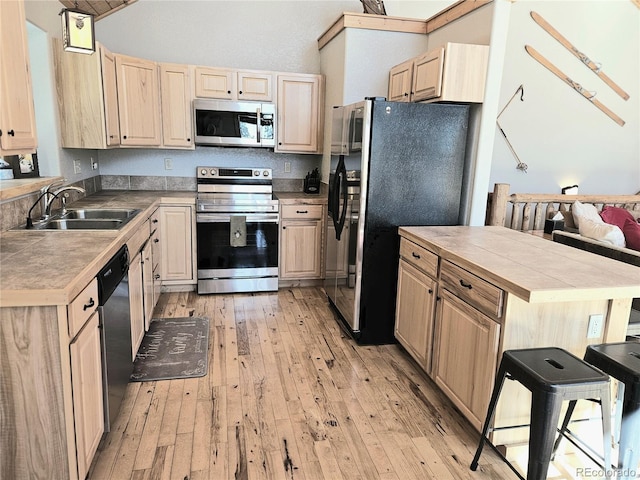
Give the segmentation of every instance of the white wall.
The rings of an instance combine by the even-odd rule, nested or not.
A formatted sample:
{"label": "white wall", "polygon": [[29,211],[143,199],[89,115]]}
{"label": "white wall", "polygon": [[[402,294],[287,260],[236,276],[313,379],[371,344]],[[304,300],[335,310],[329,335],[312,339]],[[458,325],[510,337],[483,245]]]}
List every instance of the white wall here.
{"label": "white wall", "polygon": [[[512,192],[560,193],[561,186],[579,184],[581,194],[632,194],[640,189],[640,10],[630,1],[621,0],[591,1],[533,1],[521,0],[510,5],[510,15],[499,104],[501,110],[520,84],[524,85],[524,102],[515,99],[500,118],[501,125],[519,157],[529,168],[526,174],[516,170],[516,161],[500,133],[496,130],[488,189],[492,191],[494,183],[510,183]],[[534,22],[530,15],[531,10],[536,11],[587,56],[602,64],[602,70],[631,95],[626,102],[560,44]],[[597,92],[596,98],[625,120],[626,124],[621,127],[528,55],[524,49],[525,44],[531,45],[572,79],[588,90]]]}

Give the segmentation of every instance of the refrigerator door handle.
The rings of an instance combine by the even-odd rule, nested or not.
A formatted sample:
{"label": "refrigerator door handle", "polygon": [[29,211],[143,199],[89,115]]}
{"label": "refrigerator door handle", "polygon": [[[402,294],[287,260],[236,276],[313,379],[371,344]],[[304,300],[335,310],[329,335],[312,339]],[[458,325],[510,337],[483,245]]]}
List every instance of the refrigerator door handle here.
{"label": "refrigerator door handle", "polygon": [[[334,197],[333,220],[336,233],[336,239],[340,241],[341,234],[344,227],[345,219],[346,218],[347,196],[348,191],[346,167],[344,161],[344,156],[340,155],[338,164],[336,170],[334,189]],[[338,209],[341,212],[338,214]]]}

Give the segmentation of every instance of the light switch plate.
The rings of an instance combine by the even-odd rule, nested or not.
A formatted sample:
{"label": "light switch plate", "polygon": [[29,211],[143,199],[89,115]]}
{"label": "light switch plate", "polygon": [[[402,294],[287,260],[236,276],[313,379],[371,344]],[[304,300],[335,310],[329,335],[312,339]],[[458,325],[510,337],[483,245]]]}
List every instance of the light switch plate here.
{"label": "light switch plate", "polygon": [[73,163],[74,169],[74,173],[76,174],[80,174],[81,172],[81,164],[80,160],[75,159]]}

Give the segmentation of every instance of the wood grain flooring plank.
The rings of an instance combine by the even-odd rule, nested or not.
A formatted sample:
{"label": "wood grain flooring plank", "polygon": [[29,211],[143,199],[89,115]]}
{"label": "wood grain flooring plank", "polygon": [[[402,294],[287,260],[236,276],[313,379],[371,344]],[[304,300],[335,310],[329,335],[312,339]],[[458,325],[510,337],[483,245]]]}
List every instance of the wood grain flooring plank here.
{"label": "wood grain flooring plank", "polygon": [[182,403],[185,379],[174,379],[169,381],[169,389],[166,402],[158,439],[158,446],[174,445],[177,433],[177,429]]}
{"label": "wood grain flooring plank", "polygon": [[133,471],[137,452],[144,428],[147,416],[153,397],[156,382],[144,382],[141,385],[128,421],[117,455],[117,460],[111,473],[111,478],[130,478]]}
{"label": "wood grain flooring plank", "polygon": [[155,383],[153,395],[138,448],[134,465],[134,470],[141,470],[150,469],[152,466],[158,442],[165,407],[167,400],[170,383],[169,381],[160,381]]}
{"label": "wood grain flooring plank", "polygon": [[224,442],[225,443],[213,443],[211,446],[211,454],[209,458],[209,479],[224,479],[231,478],[229,475],[229,466],[228,443]]}
{"label": "wood grain flooring plank", "polygon": [[213,429],[212,420],[213,402],[208,400],[198,400],[196,404],[195,421],[193,436],[193,446],[191,454],[191,471],[199,471],[208,470],[209,466],[209,457],[211,453],[211,436]]}
{"label": "wood grain flooring plank", "polygon": [[344,478],[338,464],[332,449],[330,441],[326,440],[321,441],[314,442],[314,447],[322,472],[322,478],[326,478],[340,480]]}
{"label": "wood grain flooring plank", "polygon": [[184,480],[184,478],[189,478],[191,470],[191,453],[193,446],[193,435],[191,431],[186,433],[181,433],[177,435],[174,447],[172,460],[170,480]]}
{"label": "wood grain flooring plank", "polygon": [[99,445],[96,455],[88,474],[90,478],[98,480],[107,480],[112,478],[111,476],[113,469],[118,457],[118,452],[133,409],[136,403],[136,399],[142,383],[138,382],[133,382],[128,384],[121,406],[118,417],[115,421],[111,431],[104,437]]}
{"label": "wood grain flooring plank", "polygon": [[184,380],[184,385],[183,394],[177,428],[177,434],[192,433],[194,430],[197,400],[198,382],[198,378],[188,378]]}

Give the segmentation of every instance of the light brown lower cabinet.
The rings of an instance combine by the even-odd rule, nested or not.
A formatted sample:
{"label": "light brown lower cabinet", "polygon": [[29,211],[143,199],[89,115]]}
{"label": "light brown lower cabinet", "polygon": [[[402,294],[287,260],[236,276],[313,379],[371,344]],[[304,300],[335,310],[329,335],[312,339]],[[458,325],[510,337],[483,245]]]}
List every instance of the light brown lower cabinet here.
{"label": "light brown lower cabinet", "polygon": [[193,260],[194,245],[193,240],[193,208],[188,205],[161,205],[160,210],[160,252],[161,258],[160,269],[157,273],[161,275],[163,284],[179,284],[191,283],[194,277]]}
{"label": "light brown lower cabinet", "polygon": [[78,472],[78,477],[83,480],[86,476],[104,431],[103,391],[102,380],[102,369],[99,322],[99,317],[96,311],[70,345],[71,375],[73,402],[73,413],[75,430]]}
{"label": "light brown lower cabinet", "polygon": [[497,365],[500,331],[500,324],[485,315],[443,288],[439,293],[440,297],[437,315],[437,327],[435,343],[436,355],[433,377],[436,383],[471,422],[480,431],[488,407],[491,391],[487,386],[493,384]]}
{"label": "light brown lower cabinet", "polygon": [[280,246],[280,264],[279,275],[280,279],[320,279],[323,275],[323,261],[322,248],[325,211],[323,205],[297,204],[295,205],[283,205],[281,209]]}
{"label": "light brown lower cabinet", "polygon": [[437,285],[436,281],[401,258],[399,267],[398,282],[398,294],[396,306],[396,314],[395,335],[398,340],[412,356],[427,372],[431,372],[432,346],[434,323],[434,311]]}

